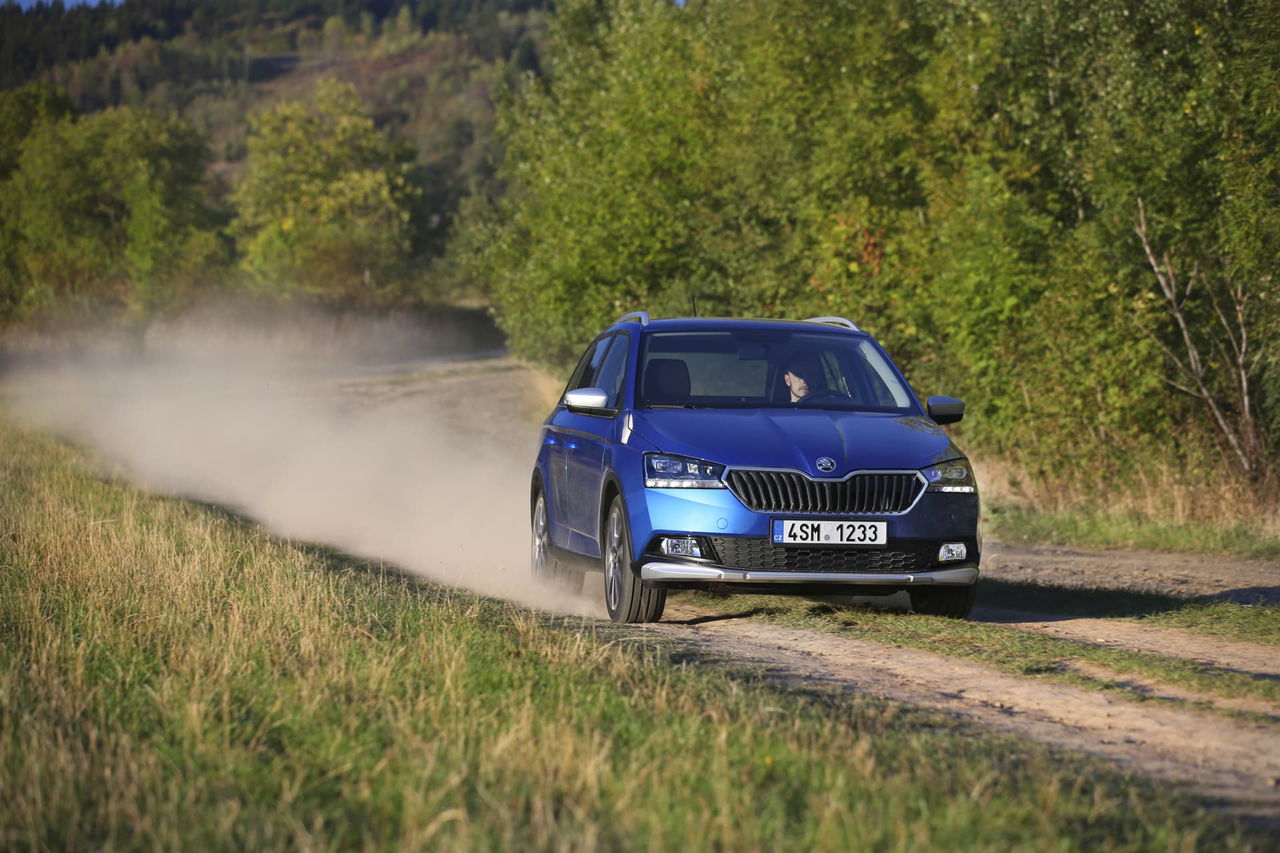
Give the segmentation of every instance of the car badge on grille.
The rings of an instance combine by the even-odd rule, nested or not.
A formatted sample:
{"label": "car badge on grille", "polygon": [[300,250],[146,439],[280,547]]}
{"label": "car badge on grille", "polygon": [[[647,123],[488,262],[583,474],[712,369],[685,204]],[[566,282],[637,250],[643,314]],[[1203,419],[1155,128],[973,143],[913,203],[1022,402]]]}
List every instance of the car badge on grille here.
{"label": "car badge on grille", "polygon": [[824,456],[817,459],[816,462],[816,466],[819,471],[826,473],[832,472],[835,468],[836,463],[832,458]]}

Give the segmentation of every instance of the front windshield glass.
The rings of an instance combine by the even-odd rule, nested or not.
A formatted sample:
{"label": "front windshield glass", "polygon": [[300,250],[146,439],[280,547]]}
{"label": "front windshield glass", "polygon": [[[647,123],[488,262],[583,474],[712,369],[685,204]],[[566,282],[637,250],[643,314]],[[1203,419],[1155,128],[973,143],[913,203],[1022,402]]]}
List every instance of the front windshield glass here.
{"label": "front windshield glass", "polygon": [[870,339],[842,334],[768,329],[694,332],[654,332],[645,336],[637,382],[638,407],[711,408],[816,408],[901,414],[919,414],[918,405],[890,362]]}

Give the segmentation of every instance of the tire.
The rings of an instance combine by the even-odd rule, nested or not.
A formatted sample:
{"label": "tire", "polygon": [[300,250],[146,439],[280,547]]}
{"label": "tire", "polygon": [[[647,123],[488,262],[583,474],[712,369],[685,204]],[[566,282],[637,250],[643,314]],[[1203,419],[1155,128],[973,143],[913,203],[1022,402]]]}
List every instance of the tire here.
{"label": "tire", "polygon": [[537,581],[554,585],[568,592],[576,594],[582,590],[583,571],[563,565],[551,552],[545,495],[539,488],[534,503],[531,520],[531,573]]}
{"label": "tire", "polygon": [[964,586],[943,586],[908,590],[913,612],[956,619],[968,619],[975,602],[977,583]]}
{"label": "tire", "polygon": [[612,622],[635,623],[654,622],[660,619],[665,606],[666,590],[646,584],[632,571],[630,563],[631,546],[628,522],[621,498],[616,496],[610,505],[604,526],[602,556],[606,608]]}
{"label": "tire", "polygon": [[545,495],[539,490],[536,495],[531,518],[531,572],[536,581],[549,581],[554,577],[556,565],[555,559],[550,552],[549,530],[547,520]]}

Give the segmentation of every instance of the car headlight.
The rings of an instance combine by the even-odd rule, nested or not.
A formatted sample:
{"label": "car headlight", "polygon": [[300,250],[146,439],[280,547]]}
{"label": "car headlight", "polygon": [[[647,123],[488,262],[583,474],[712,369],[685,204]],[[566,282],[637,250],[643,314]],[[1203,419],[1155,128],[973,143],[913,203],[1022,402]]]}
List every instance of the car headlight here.
{"label": "car headlight", "polygon": [[973,474],[972,469],[967,460],[957,459],[923,469],[923,473],[928,483],[927,490],[931,492],[964,493],[976,493],[976,481]]}
{"label": "car headlight", "polygon": [[726,488],[725,483],[721,480],[726,466],[699,459],[678,455],[655,453],[645,453],[645,487],[656,488]]}

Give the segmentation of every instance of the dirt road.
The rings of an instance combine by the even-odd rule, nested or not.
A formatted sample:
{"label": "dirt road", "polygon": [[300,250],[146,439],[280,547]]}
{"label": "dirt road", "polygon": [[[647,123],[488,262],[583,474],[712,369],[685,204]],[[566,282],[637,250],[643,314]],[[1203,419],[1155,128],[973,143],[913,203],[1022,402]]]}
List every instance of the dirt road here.
{"label": "dirt road", "polygon": [[1056,586],[1102,588],[1188,597],[1208,596],[1248,604],[1260,602],[1280,605],[1280,563],[1217,555],[1212,556],[1139,551],[1107,551],[1049,546],[1031,547],[999,542],[986,542],[983,555],[983,577],[1015,582],[1050,583]]}
{"label": "dirt road", "polygon": [[1216,638],[1181,630],[1116,620],[977,607],[973,615],[974,620],[1090,643],[1127,649],[1134,651],[1187,659],[1219,668],[1266,678],[1280,678],[1280,649],[1273,645]]}
{"label": "dirt road", "polygon": [[1182,785],[1228,811],[1280,824],[1280,725],[1233,719],[1215,713],[1134,702],[1103,693],[1007,674],[983,665],[913,649],[893,648],[870,641],[759,623],[747,618],[709,618],[705,611],[675,602],[662,623],[649,629],[694,644],[709,656],[762,667],[779,682],[800,686],[822,681],[855,691],[938,710],[991,729],[1105,757],[1124,770]]}
{"label": "dirt road", "polygon": [[[663,622],[651,630],[692,643],[709,656],[762,667],[777,681],[799,687],[819,682],[947,713],[975,725],[1106,758],[1123,771],[1163,780],[1205,798],[1216,809],[1245,816],[1280,829],[1280,708],[1270,703],[1193,694],[1168,684],[1112,674],[1120,684],[1151,698],[1190,700],[1222,709],[1254,712],[1249,718],[1233,718],[1222,713],[1152,702],[1139,703],[1113,695],[1006,673],[981,664],[915,649],[896,648],[863,639],[761,623],[729,604],[714,612],[673,598]],[[997,546],[989,577],[1050,586],[1094,586],[1177,595],[1234,597],[1241,589],[1260,590],[1272,602],[1280,588],[1280,563],[1150,553],[1079,551]],[[1131,621],[978,607],[973,619],[1015,629],[1186,660],[1263,679],[1280,679],[1280,647],[1225,639]]]}
{"label": "dirt road", "polygon": [[[1280,709],[1263,701],[1189,695],[1172,686],[1126,676],[1130,694],[1200,702],[1136,702],[1117,692],[1093,691],[1034,676],[1013,674],[955,656],[882,644],[866,637],[782,627],[753,617],[748,608],[720,602],[717,609],[673,595],[663,623],[633,629],[678,639],[713,658],[759,667],[781,684],[802,686],[820,682],[953,715],[973,725],[1103,757],[1125,771],[1167,781],[1201,795],[1221,808],[1267,822],[1280,832]],[[1217,638],[1125,619],[1037,612],[1017,599],[1018,583],[1039,591],[1046,610],[1056,590],[1081,587],[1129,593],[1157,593],[1191,599],[1208,595],[1267,607],[1280,601],[1280,563],[1214,557],[1054,548],[1030,548],[988,543],[983,568],[985,577],[1008,582],[999,602],[980,600],[974,618],[1003,627],[1196,662],[1215,671],[1232,671],[1259,680],[1280,679],[1280,646]],[[413,424],[416,417],[466,439],[459,445],[502,476],[493,486],[505,494],[525,494],[537,439],[535,427],[560,389],[560,383],[505,357],[456,361],[440,360],[325,376],[288,393],[321,397],[345,410],[385,409],[395,424]],[[587,601],[566,603],[565,612],[593,612],[603,618],[599,575],[588,575]],[[469,519],[506,510],[462,506],[456,515]],[[513,517],[499,525],[521,538],[528,517]],[[508,569],[523,572],[523,539]]]}
{"label": "dirt road", "polygon": [[[760,667],[781,684],[804,686],[817,682],[941,711],[976,725],[1106,758],[1124,771],[1163,780],[1192,791],[1224,810],[1280,826],[1280,709],[1263,702],[1187,694],[1169,685],[1129,679],[1132,691],[1156,697],[1190,699],[1222,709],[1253,711],[1247,718],[1190,707],[1185,703],[1136,702],[1121,696],[1008,673],[956,657],[881,644],[868,639],[784,627],[753,619],[747,607],[734,608],[731,598],[716,611],[673,594],[663,623],[636,630],[655,632],[692,645],[709,658]],[[1087,587],[1191,597],[1211,596],[1251,603],[1280,601],[1280,564],[1230,558],[987,544],[983,574],[994,579],[1043,587]],[[466,388],[469,403],[448,408],[448,422],[476,437],[478,443],[528,444],[533,458],[532,422],[536,422],[558,390],[556,383],[507,359],[485,363],[435,368],[419,376],[385,382],[362,380],[347,383],[346,390],[368,400],[410,402],[419,393],[439,400],[439,391]],[[980,606],[974,618],[1011,628],[1187,660],[1264,679],[1280,678],[1280,647],[1217,638],[1128,620],[1073,616]],[[594,595],[600,576],[588,575],[588,594]]]}
{"label": "dirt road", "polygon": [[[983,727],[1103,757],[1125,771],[1163,780],[1198,794],[1220,808],[1280,827],[1280,709],[1263,702],[1188,695],[1167,684],[1128,684],[1150,696],[1194,700],[1220,708],[1253,711],[1247,718],[1170,703],[1132,701],[1124,697],[1000,671],[982,664],[914,649],[896,648],[865,639],[767,624],[728,603],[713,611],[673,595],[662,623],[643,629],[688,642],[710,658],[761,667],[779,683],[802,686],[818,682],[941,711]],[[1191,597],[1210,596],[1251,603],[1280,601],[1280,563],[1219,557],[1018,546],[988,542],[983,574],[994,579],[1052,587],[1088,587]],[[1262,679],[1280,678],[1280,647],[1217,638],[1128,620],[1069,616],[980,606],[974,618],[1016,629],[1189,660]],[[507,414],[485,405],[483,415],[462,414],[454,423],[482,434],[509,427],[512,435],[527,435],[528,420],[558,389],[544,377],[506,361],[486,373],[456,374],[443,380],[482,389],[480,397],[509,403]],[[599,577],[588,575],[588,593],[593,593]]]}
{"label": "dirt road", "polygon": [[[762,667],[777,681],[801,687],[819,681],[850,690],[940,711],[975,725],[1106,758],[1123,771],[1166,781],[1204,798],[1214,809],[1241,815],[1280,829],[1280,707],[1269,703],[1189,693],[1172,685],[1111,673],[1115,681],[1138,695],[1211,705],[1217,712],[1158,702],[1135,702],[1119,696],[1008,673],[954,657],[823,632],[801,630],[757,621],[728,603],[714,611],[686,603],[673,596],[663,623],[650,629],[693,644],[709,656]],[[1230,598],[1243,589],[1262,591],[1271,602],[1280,588],[1280,563],[1151,553],[1079,551],[996,546],[989,577],[1053,587],[1078,585],[1198,597],[1209,595]],[[1280,679],[1280,648],[1122,620],[978,607],[973,619],[1016,629],[1180,659],[1264,679]],[[1232,718],[1221,710],[1254,712],[1247,718]]]}

